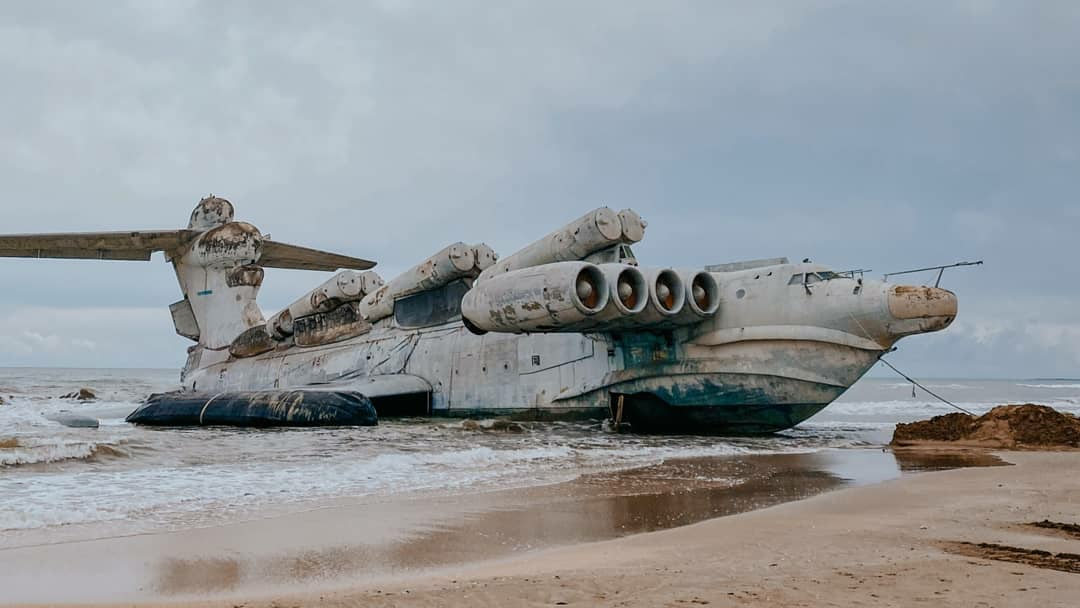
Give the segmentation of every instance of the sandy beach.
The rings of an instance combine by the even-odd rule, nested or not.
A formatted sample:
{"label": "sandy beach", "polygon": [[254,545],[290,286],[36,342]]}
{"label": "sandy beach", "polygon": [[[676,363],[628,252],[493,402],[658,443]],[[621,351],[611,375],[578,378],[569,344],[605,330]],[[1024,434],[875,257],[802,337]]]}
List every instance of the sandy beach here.
{"label": "sandy beach", "polygon": [[[725,513],[705,510],[701,497],[721,493],[731,505],[731,488],[711,488],[701,463],[652,478],[647,472],[621,478],[616,492],[603,480],[484,496],[440,501],[437,509],[415,502],[397,502],[360,508],[347,505],[214,528],[0,550],[4,585],[64,585],[72,604],[106,590],[109,576],[131,576],[137,563],[155,565],[138,597],[97,603],[108,605],[245,606],[593,606],[767,605],[776,606],[1073,606],[1080,589],[1080,540],[1076,530],[1030,526],[1045,520],[1069,524],[1080,522],[1080,452],[1007,452],[999,457],[1012,464],[918,473],[846,489],[793,455],[785,461],[759,463],[746,477],[770,482],[741,495],[743,512],[653,532],[687,521],[662,522],[640,514],[698,513],[700,518]],[[680,474],[699,483],[681,499],[648,485]],[[942,456],[899,456],[900,468],[917,468]],[[546,539],[550,545],[512,547],[508,558],[506,539]],[[394,565],[364,574],[348,574],[373,563]],[[612,540],[588,541],[616,534],[619,525],[631,534]],[[638,510],[614,496],[637,496]],[[777,478],[778,471],[797,472]],[[861,459],[874,451],[859,450]]]}

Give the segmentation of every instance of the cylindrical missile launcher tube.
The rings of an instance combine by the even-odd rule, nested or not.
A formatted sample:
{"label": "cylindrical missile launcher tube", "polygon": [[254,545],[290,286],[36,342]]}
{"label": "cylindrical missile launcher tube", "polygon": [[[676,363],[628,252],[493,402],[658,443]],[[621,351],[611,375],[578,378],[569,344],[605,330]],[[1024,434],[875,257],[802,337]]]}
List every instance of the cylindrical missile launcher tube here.
{"label": "cylindrical missile launcher tube", "polygon": [[357,301],[385,284],[383,280],[377,273],[371,271],[359,272],[347,270],[338,273],[273,316],[268,324],[276,338],[292,335],[294,320],[314,314],[328,312],[343,303]]}
{"label": "cylindrical missile launcher tube", "polygon": [[491,247],[484,243],[473,245],[474,260],[474,276],[478,275],[495,264],[498,259],[498,255]]}
{"label": "cylindrical missile launcher tube", "polygon": [[476,258],[477,247],[458,242],[447,247],[396,277],[388,283],[363,298],[360,302],[360,313],[369,323],[374,323],[393,314],[395,300],[406,296],[440,287],[458,278],[475,276]]}
{"label": "cylindrical missile launcher tube", "polygon": [[[565,261],[581,260],[595,252],[623,242],[635,242],[643,236],[644,223],[637,214],[630,210],[618,213],[605,206],[594,210],[505,258],[483,272],[477,279],[481,282],[498,275],[525,268]],[[624,216],[631,229],[625,231],[620,213]]]}
{"label": "cylindrical missile launcher tube", "polygon": [[478,282],[463,296],[461,313],[472,331],[491,331],[512,333],[574,331],[571,327],[602,311],[608,305],[610,291],[604,272],[594,265],[583,262],[559,262],[511,271]]}
{"label": "cylindrical missile launcher tube", "polygon": [[629,244],[636,243],[643,240],[645,231],[647,224],[636,212],[630,209],[625,209],[618,212],[619,217],[622,230],[622,242]]}

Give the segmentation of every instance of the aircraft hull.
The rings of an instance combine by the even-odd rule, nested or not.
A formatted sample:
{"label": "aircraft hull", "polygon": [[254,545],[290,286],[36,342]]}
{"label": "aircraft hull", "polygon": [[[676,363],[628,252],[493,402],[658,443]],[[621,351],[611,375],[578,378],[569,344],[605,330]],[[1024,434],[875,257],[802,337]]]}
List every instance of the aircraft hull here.
{"label": "aircraft hull", "polygon": [[640,431],[751,434],[781,431],[802,422],[835,400],[876,362],[879,351],[815,340],[757,339],[702,346],[690,334],[498,334],[474,335],[457,323],[408,332],[391,327],[328,346],[305,349],[292,348],[251,358],[211,363],[193,360],[183,376],[184,389],[200,392],[282,389],[321,384],[359,392],[371,397],[382,417],[391,410],[380,406],[412,394],[412,408],[393,411],[400,414],[458,417],[509,417],[525,420],[557,420],[614,417],[620,395],[624,404],[623,419]]}

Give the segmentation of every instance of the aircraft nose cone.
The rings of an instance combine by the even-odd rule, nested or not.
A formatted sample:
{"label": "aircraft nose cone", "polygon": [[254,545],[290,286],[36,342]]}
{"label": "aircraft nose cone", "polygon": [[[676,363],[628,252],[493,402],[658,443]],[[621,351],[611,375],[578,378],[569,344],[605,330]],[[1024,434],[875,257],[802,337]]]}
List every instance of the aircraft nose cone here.
{"label": "aircraft nose cone", "polygon": [[957,314],[958,307],[957,298],[953,292],[938,287],[908,286],[896,286],[891,288],[888,297],[889,311],[894,318],[903,320],[912,319],[937,318],[946,317],[949,323]]}

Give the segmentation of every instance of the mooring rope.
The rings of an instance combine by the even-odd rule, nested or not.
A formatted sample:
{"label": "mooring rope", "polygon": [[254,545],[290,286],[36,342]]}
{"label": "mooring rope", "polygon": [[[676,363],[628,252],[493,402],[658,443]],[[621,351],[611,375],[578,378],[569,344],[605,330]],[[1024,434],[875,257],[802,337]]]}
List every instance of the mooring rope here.
{"label": "mooring rope", "polygon": [[[938,395],[902,372],[883,358],[883,357],[897,349],[893,349],[885,350],[879,354],[878,360],[886,365],[903,378],[944,403],[968,415],[975,416],[975,414],[957,405]],[[876,343],[861,322],[849,310],[848,315],[856,324],[868,340]]]}
{"label": "mooring rope", "polygon": [[972,412],[961,407],[938,395],[921,384],[917,381],[902,372],[889,362],[882,357],[888,353],[882,353],[882,356],[879,356],[879,361],[887,366],[906,380],[910,382],[932,396],[946,404],[962,412],[972,416],[976,416]]}

